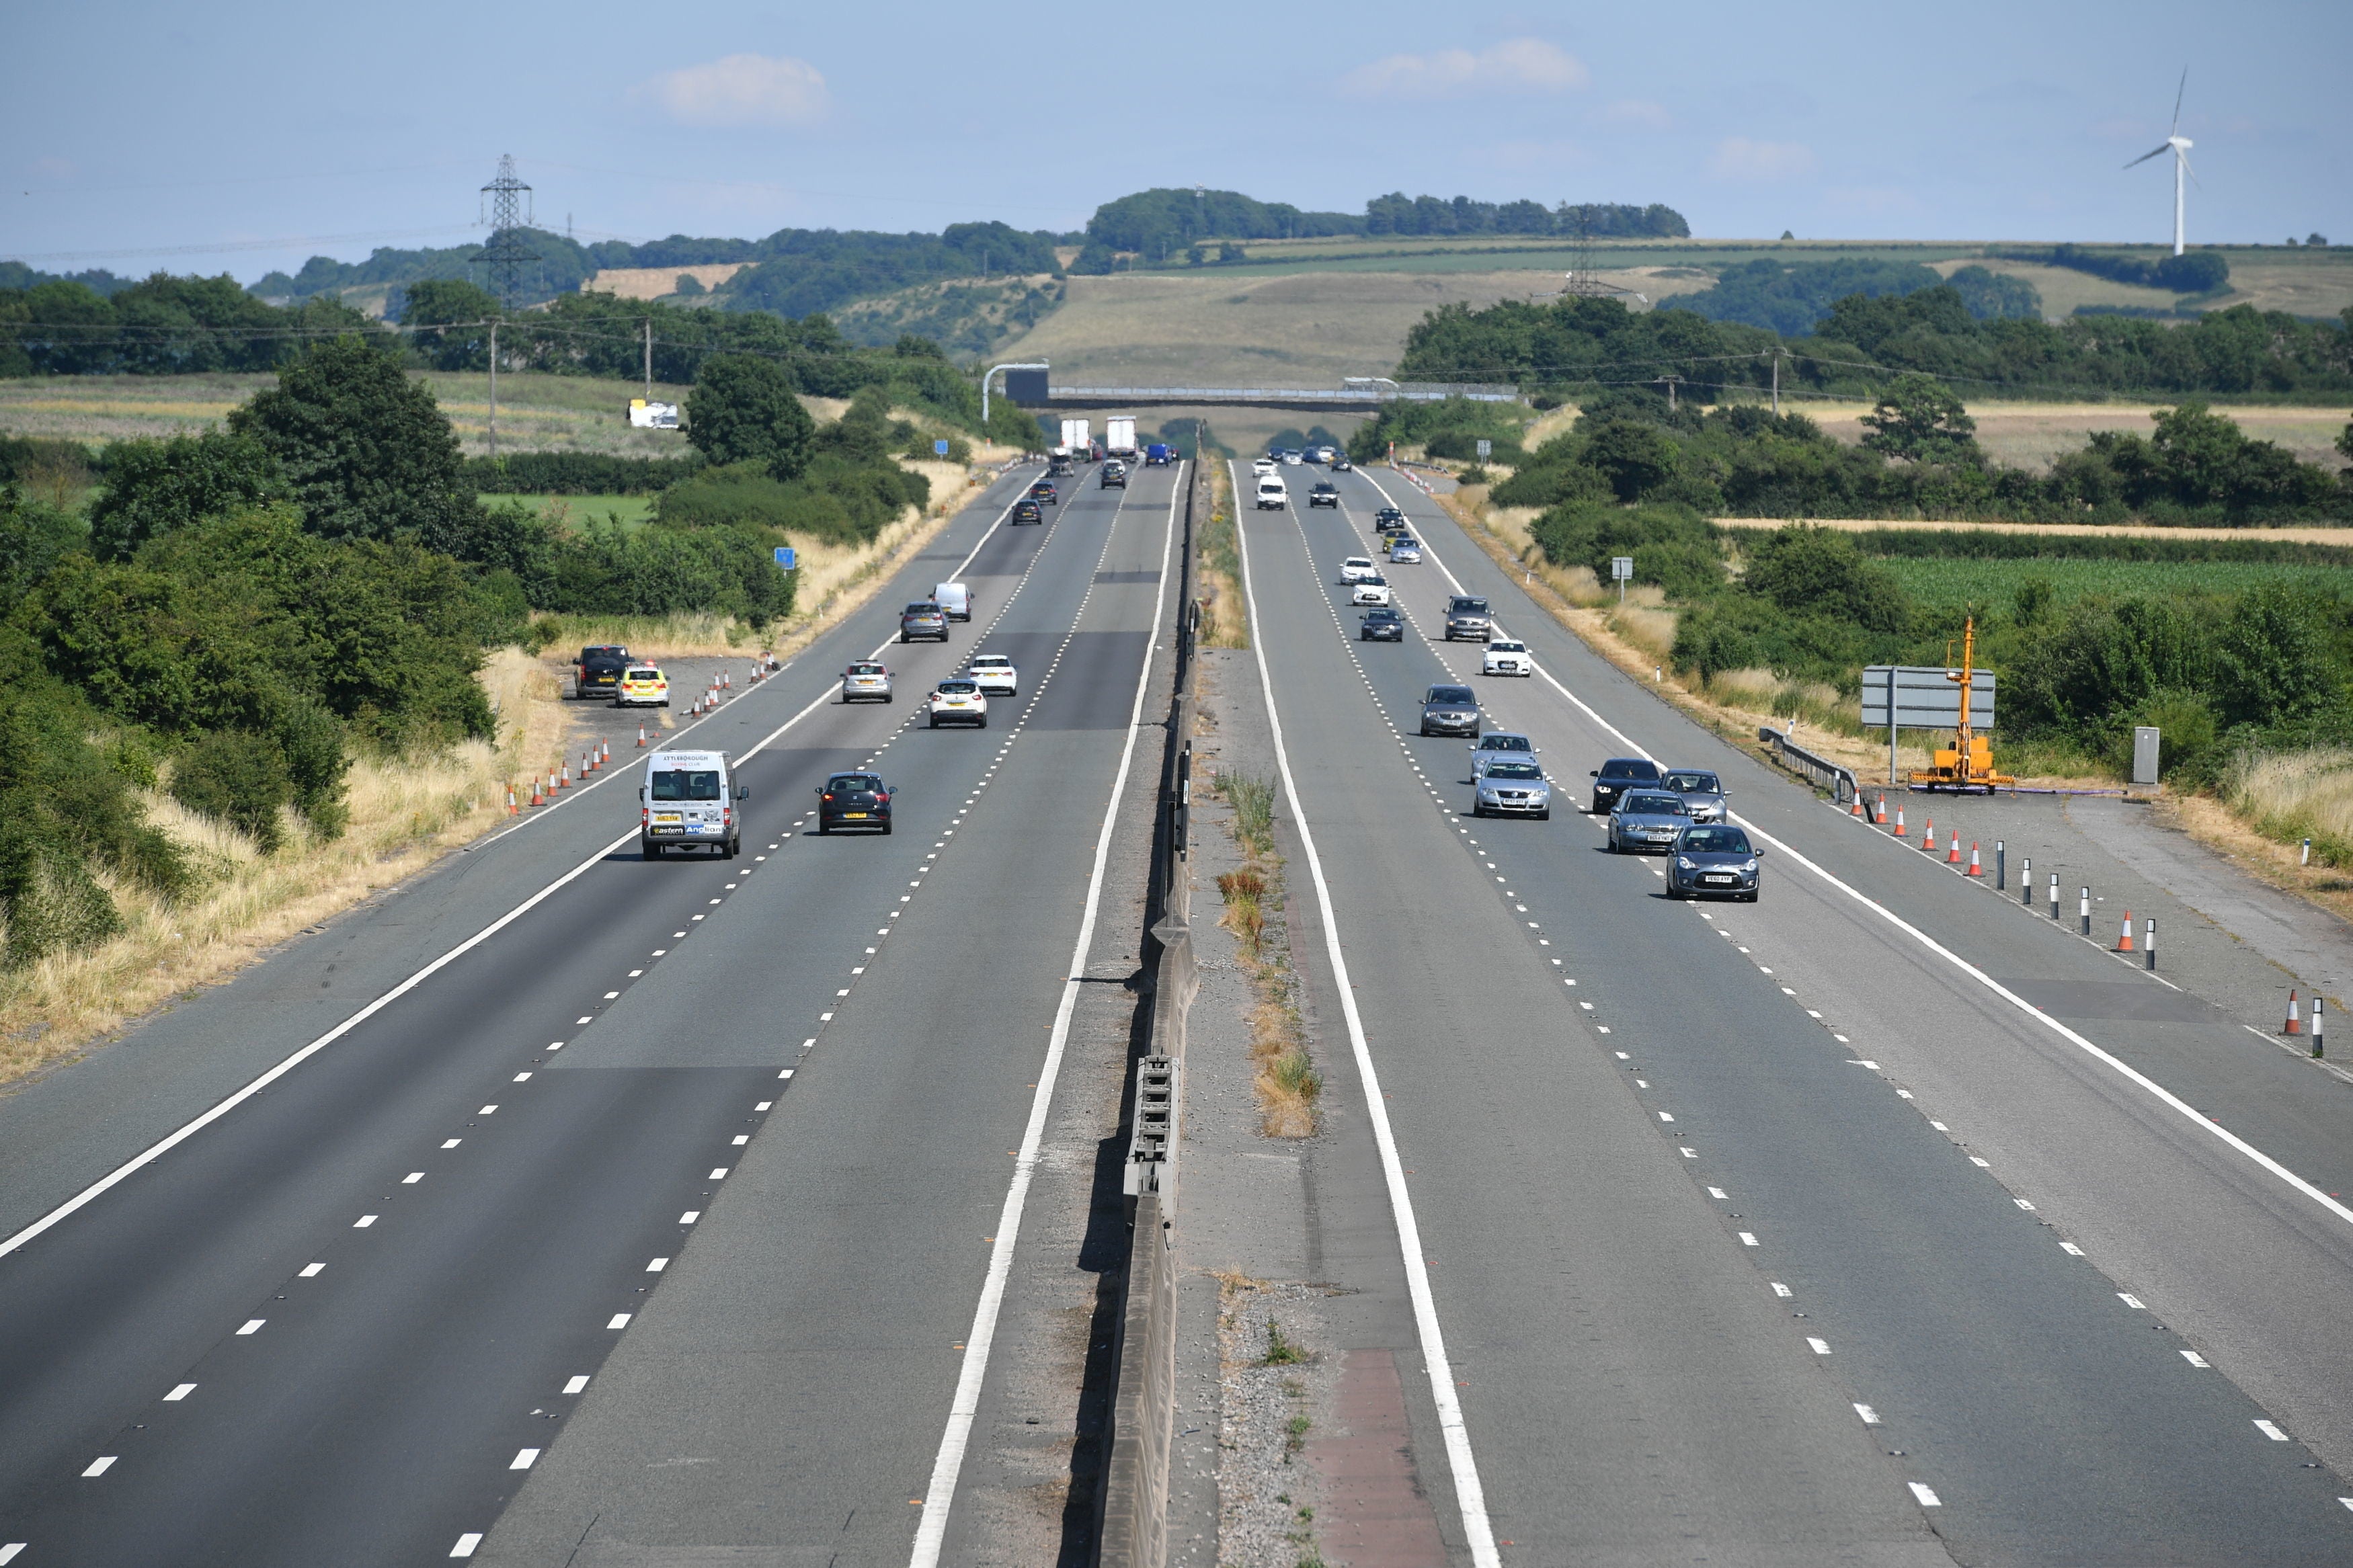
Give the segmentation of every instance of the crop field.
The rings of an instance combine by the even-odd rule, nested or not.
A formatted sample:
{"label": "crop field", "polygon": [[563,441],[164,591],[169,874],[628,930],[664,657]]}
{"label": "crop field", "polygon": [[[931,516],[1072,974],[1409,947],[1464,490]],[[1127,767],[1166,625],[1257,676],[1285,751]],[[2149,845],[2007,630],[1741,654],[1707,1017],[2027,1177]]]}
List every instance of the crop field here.
{"label": "crop field", "polygon": [[2050,584],[2059,604],[2094,595],[2233,594],[2271,583],[2291,584],[2340,597],[2353,591],[2353,574],[2340,567],[2248,562],[2138,562],[2057,558],[1986,559],[1882,557],[1876,563],[1893,574],[1919,605],[1953,609],[2009,606],[2021,584],[2038,579]]}

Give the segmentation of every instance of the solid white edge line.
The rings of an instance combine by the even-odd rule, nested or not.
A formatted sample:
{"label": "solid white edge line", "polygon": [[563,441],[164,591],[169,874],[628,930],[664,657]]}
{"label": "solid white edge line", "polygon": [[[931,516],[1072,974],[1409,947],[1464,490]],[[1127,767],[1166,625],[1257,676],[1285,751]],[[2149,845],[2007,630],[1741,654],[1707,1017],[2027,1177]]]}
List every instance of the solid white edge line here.
{"label": "solid white edge line", "polygon": [[[1401,1163],[1340,942],[1336,915],[1314,839],[1290,768],[1259,621],[1246,536],[1237,513],[1237,546],[1253,649],[1261,676],[1278,771],[1292,805],[1324,928],[1327,955],[1366,1096],[1370,1123],[1376,1139],[1446,1454],[1474,1568],[1499,1568],[1500,1559],[1434,1303],[1434,1298]],[[1230,474],[1239,496],[1239,475]]]}
{"label": "solid white edge line", "polygon": [[[470,937],[437,958],[224,1100],[0,1244],[0,1258],[12,1253],[241,1104],[541,903],[639,834],[634,826]],[[828,690],[745,752],[744,757],[755,754],[837,694]],[[960,574],[1010,513],[1010,502],[955,570]],[[588,787],[592,789],[627,771],[619,770]]]}
{"label": "solid white edge line", "polygon": [[[2170,1090],[2004,986],[1982,970],[1852,885],[1739,814],[1727,813],[1728,818],[1747,829],[1764,843],[1860,904],[1962,972],[2029,1018],[2054,1033],[2340,1219],[2353,1224],[2353,1209],[2246,1141],[2200,1112]],[[1559,692],[1636,755],[1649,758],[1650,754],[1538,664],[1537,670]]]}
{"label": "solid white edge line", "polygon": [[[911,1568],[936,1568],[979,1401],[1029,1191],[1039,1157],[1045,1127],[1098,919],[1107,858],[1133,760],[1166,601],[1177,500],[1183,498],[1187,464],[1179,463],[1166,524],[1155,605],[1120,762],[1096,844],[1082,921],[1008,1194],[1005,1201],[944,1433],[926,1489],[910,1559]],[[1124,503],[1124,491],[1112,522]]]}

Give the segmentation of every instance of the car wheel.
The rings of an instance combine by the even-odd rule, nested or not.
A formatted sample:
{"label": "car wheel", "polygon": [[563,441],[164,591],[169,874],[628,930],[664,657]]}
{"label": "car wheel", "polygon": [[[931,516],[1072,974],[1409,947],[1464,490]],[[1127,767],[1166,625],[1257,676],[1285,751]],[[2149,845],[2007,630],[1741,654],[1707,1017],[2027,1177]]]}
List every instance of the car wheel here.
{"label": "car wheel", "polygon": [[1426,721],[1419,728],[1418,732],[1420,736],[1427,737],[1430,732]]}
{"label": "car wheel", "polygon": [[977,720],[977,727],[986,730],[988,726],[988,721],[987,717],[984,714]]}
{"label": "car wheel", "polygon": [[891,836],[893,831],[892,823],[887,819],[881,823],[881,831],[883,836]]}
{"label": "car wheel", "polygon": [[1538,820],[1549,821],[1551,815],[1549,807],[1537,812],[1535,816]]}
{"label": "car wheel", "polygon": [[898,640],[902,646],[910,641],[910,637],[903,630]]}
{"label": "car wheel", "polygon": [[664,846],[649,842],[641,845],[641,850],[644,859],[658,859],[663,858]]}
{"label": "car wheel", "polygon": [[928,728],[935,731],[938,727],[938,716],[934,713],[928,716]]}
{"label": "car wheel", "polygon": [[818,830],[818,836],[829,836],[831,829],[831,825],[820,816]]}

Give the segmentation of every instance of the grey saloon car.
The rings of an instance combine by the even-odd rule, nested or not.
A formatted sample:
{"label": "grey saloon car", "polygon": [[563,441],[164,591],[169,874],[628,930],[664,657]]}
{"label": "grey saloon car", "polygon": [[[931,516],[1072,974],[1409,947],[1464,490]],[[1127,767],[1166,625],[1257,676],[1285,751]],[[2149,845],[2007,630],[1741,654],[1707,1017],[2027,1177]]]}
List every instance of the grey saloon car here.
{"label": "grey saloon car", "polygon": [[1630,790],[1621,796],[1610,815],[1608,828],[1608,847],[1612,853],[1668,853],[1691,824],[1680,797],[1660,790]]}
{"label": "grey saloon car", "polygon": [[1475,782],[1473,816],[1482,817],[1493,816],[1531,816],[1543,820],[1550,817],[1550,784],[1532,757],[1512,755],[1491,761]]}
{"label": "grey saloon car", "polygon": [[1667,871],[1667,893],[1670,898],[1725,897],[1751,902],[1757,901],[1760,884],[1758,860],[1764,850],[1751,844],[1743,829],[1733,825],[1694,825],[1684,829],[1674,844]]}
{"label": "grey saloon car", "polygon": [[1445,616],[1445,640],[1450,642],[1461,639],[1473,640],[1482,644],[1489,640],[1493,628],[1493,618],[1488,601],[1482,597],[1472,595],[1456,595],[1450,598]]}
{"label": "grey saloon car", "polygon": [[1701,823],[1724,821],[1727,808],[1725,794],[1717,773],[1707,770],[1667,769],[1661,783],[1663,788],[1683,797],[1693,821]]}
{"label": "grey saloon car", "polygon": [[1437,685],[1430,687],[1424,696],[1419,732],[1423,735],[1478,735],[1481,721],[1477,699],[1469,687],[1455,685]]}

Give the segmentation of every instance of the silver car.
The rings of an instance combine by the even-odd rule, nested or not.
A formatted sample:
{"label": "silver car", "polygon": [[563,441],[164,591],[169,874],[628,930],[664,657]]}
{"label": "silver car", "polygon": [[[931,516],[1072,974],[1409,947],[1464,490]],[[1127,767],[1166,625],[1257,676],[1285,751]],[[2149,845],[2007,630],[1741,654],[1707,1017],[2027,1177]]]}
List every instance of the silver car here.
{"label": "silver car", "polygon": [[1493,629],[1493,620],[1488,600],[1473,595],[1456,595],[1450,598],[1445,617],[1445,641],[1470,639],[1483,644],[1490,639]]}
{"label": "silver car", "polygon": [[1608,848],[1613,853],[1664,853],[1671,850],[1691,821],[1680,796],[1651,789],[1630,790],[1618,800],[1608,821]]}
{"label": "silver car", "polygon": [[1470,750],[1473,752],[1473,780],[1483,777],[1494,764],[1505,762],[1532,762],[1538,752],[1528,736],[1517,732],[1492,731],[1482,735]]}
{"label": "silver car", "polygon": [[893,691],[891,673],[881,662],[871,660],[859,660],[851,663],[845,670],[841,683],[841,699],[844,703],[864,700],[878,700],[887,704],[892,700]]}
{"label": "silver car", "polygon": [[1666,877],[1669,899],[1722,896],[1751,902],[1757,901],[1760,890],[1759,859],[1765,849],[1752,845],[1740,826],[1719,825],[1693,825],[1677,840]]}
{"label": "silver car", "polygon": [[1662,781],[1662,787],[1681,796],[1694,823],[1722,823],[1725,819],[1728,805],[1725,793],[1716,773],[1707,770],[1668,769]]}
{"label": "silver car", "polygon": [[1539,819],[1550,818],[1550,784],[1535,761],[1512,754],[1499,754],[1484,769],[1475,782],[1473,816],[1532,816]]}

